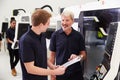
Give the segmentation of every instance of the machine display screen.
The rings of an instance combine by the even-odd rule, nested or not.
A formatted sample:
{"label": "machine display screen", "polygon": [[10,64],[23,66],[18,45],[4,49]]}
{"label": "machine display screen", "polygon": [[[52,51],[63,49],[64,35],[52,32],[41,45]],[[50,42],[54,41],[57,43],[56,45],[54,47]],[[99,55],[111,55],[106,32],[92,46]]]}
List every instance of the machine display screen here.
{"label": "machine display screen", "polygon": [[8,22],[3,22],[2,25],[2,32],[6,32],[8,28]]}
{"label": "machine display screen", "polygon": [[31,24],[25,23],[19,23],[18,26],[18,35],[17,39],[19,40],[19,39],[28,29],[30,25]]}

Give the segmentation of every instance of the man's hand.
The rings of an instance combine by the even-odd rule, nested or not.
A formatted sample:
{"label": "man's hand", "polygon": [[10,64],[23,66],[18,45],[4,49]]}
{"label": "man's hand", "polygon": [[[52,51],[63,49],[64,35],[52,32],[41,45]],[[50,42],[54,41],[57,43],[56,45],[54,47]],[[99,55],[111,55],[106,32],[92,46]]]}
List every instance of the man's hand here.
{"label": "man's hand", "polygon": [[66,68],[62,66],[58,66],[55,70],[54,68],[55,74],[56,75],[62,75],[66,72],[65,71]]}
{"label": "man's hand", "polygon": [[70,58],[67,60],[69,61],[77,57],[77,55],[73,54],[71,54]]}

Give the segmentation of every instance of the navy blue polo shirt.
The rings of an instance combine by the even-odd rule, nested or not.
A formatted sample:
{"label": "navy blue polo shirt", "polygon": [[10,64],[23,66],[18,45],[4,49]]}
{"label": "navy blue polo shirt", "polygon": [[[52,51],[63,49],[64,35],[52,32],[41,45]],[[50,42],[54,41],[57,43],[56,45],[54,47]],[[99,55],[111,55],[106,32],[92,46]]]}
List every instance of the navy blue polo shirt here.
{"label": "navy blue polo shirt", "polygon": [[0,41],[2,41],[2,34],[0,32]]}
{"label": "navy blue polo shirt", "polygon": [[[80,33],[80,32],[77,31],[72,28],[72,32],[68,35],[66,35],[62,29],[59,30],[53,33],[51,38],[50,45],[50,50],[56,52],[56,63],[57,65],[61,65],[66,62],[67,62],[70,57],[71,54],[74,54],[79,55],[80,51],[85,51],[85,43],[83,37]],[[68,71],[71,71],[71,74],[73,70],[76,71],[83,71],[80,69],[81,67],[80,61],[79,63],[77,63],[67,68],[69,68]]]}
{"label": "navy blue polo shirt", "polygon": [[[15,33],[15,29],[14,29],[10,27],[6,32],[6,38],[8,38],[13,41],[14,41]],[[7,48],[10,49],[11,49],[11,45],[13,45],[11,43],[7,43]]]}
{"label": "navy blue polo shirt", "polygon": [[27,72],[23,63],[28,62],[34,61],[34,65],[38,67],[45,68],[47,68],[47,53],[46,44],[46,40],[43,33],[40,35],[35,34],[31,29],[29,30],[21,37],[19,42],[20,56],[21,64],[23,75],[23,80],[47,80],[47,76],[34,75],[32,74],[27,73]]}

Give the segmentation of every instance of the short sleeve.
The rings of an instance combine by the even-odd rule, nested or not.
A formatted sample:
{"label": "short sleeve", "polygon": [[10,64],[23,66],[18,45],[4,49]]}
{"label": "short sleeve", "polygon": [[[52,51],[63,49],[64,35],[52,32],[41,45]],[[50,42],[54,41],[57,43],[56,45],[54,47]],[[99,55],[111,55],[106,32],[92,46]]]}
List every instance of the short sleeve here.
{"label": "short sleeve", "polygon": [[85,51],[85,41],[82,35],[80,33],[80,51]]}
{"label": "short sleeve", "polygon": [[6,32],[6,38],[9,38],[10,35],[9,30],[9,28]]}
{"label": "short sleeve", "polygon": [[0,32],[0,41],[2,41],[2,34]]}
{"label": "short sleeve", "polygon": [[30,40],[23,39],[25,40],[21,39],[19,44],[20,52],[20,56],[23,62],[29,62],[34,61],[34,51],[31,45],[31,44]]}

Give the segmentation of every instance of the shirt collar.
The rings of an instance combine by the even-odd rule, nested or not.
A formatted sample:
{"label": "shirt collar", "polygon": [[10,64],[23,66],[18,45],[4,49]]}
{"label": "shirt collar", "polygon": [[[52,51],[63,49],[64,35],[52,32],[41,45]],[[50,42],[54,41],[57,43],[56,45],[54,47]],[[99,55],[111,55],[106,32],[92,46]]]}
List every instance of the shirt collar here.
{"label": "shirt collar", "polygon": [[[59,33],[64,33],[63,29],[61,28],[59,31]],[[72,32],[70,34],[74,32],[74,30],[71,26],[72,30]]]}
{"label": "shirt collar", "polygon": [[40,39],[42,34],[42,33],[39,35],[38,35],[30,29],[30,33],[32,36]]}

